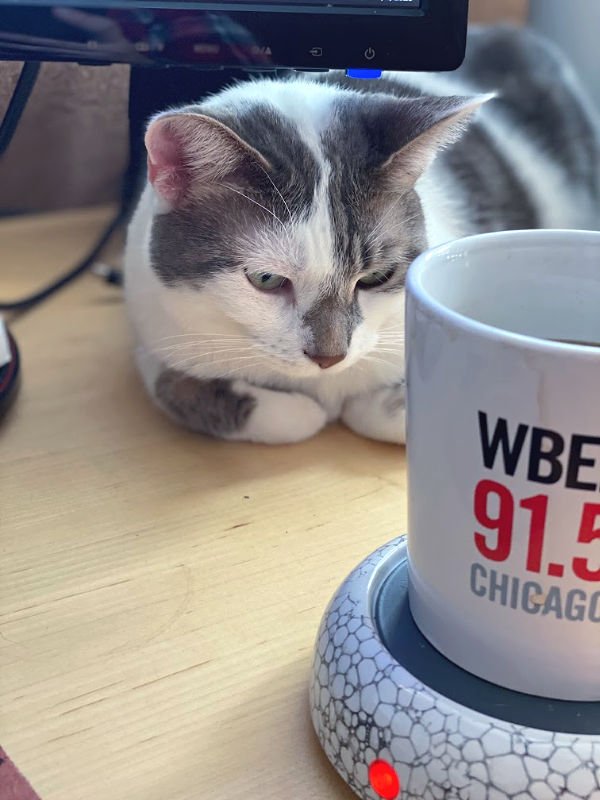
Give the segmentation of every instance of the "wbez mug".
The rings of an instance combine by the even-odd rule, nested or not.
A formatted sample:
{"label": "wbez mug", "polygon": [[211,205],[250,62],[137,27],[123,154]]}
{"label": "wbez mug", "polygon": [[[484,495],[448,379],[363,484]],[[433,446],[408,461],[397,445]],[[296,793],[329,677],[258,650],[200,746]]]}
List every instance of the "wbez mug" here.
{"label": "wbez mug", "polygon": [[412,614],[423,634],[441,653],[467,671],[506,688],[549,698],[582,701],[600,701],[600,233],[565,231],[523,231],[481,235],[451,243],[423,254],[412,266],[407,280],[407,437],[409,472],[409,595]]}

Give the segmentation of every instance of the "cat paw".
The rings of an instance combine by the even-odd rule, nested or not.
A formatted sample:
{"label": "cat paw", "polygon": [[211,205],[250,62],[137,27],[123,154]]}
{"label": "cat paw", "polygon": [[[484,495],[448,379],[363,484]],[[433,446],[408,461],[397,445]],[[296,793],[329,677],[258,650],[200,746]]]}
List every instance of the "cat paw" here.
{"label": "cat paw", "polygon": [[254,401],[253,411],[239,434],[229,438],[233,438],[268,444],[283,444],[299,442],[316,435],[327,423],[327,413],[318,403],[308,396],[298,393],[271,390],[253,386],[237,380],[233,385],[235,391],[252,397]]}
{"label": "cat paw", "polygon": [[389,387],[385,387],[349,398],[344,404],[341,415],[342,422],[355,432],[365,437],[381,441],[400,444],[405,444],[405,383]]}
{"label": "cat paw", "polygon": [[156,402],[173,420],[193,431],[232,441],[248,441],[270,444],[281,444],[298,442],[313,436],[323,428],[327,421],[326,412],[318,403],[303,394],[272,390],[254,386],[242,380],[232,382],[221,379],[201,379],[167,368],[161,372],[155,384],[153,395]]}

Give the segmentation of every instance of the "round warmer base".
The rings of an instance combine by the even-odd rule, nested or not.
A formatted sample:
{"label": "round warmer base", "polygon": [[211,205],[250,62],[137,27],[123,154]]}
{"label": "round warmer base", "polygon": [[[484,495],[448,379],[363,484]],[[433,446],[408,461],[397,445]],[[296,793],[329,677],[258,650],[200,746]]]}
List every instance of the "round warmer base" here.
{"label": "round warmer base", "polygon": [[334,767],[357,795],[370,800],[517,800],[600,800],[600,703],[576,703],[537,698],[503,689],[466,673],[439,654],[419,632],[409,611],[406,537],[401,537],[375,552],[352,573],[337,592],[325,614],[317,640],[310,690],[312,720],[322,746]]}

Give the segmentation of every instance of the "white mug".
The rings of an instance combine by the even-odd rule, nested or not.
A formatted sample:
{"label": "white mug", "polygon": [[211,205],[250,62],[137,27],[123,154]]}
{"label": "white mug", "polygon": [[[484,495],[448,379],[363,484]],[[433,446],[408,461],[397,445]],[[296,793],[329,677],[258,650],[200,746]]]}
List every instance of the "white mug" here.
{"label": "white mug", "polygon": [[424,635],[443,655],[469,672],[506,688],[550,698],[580,701],[600,701],[600,233],[568,231],[522,231],[480,235],[445,245],[421,255],[410,269],[407,282],[407,438],[409,473],[409,592],[412,615]]}

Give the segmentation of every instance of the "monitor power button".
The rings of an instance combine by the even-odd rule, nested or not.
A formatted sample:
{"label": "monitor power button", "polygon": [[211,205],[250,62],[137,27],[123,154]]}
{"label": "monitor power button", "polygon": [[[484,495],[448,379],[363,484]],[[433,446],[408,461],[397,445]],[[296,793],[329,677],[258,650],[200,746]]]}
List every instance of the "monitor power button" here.
{"label": "monitor power button", "polygon": [[365,50],[364,55],[367,60],[371,60],[375,58],[376,52],[372,47],[369,47]]}

